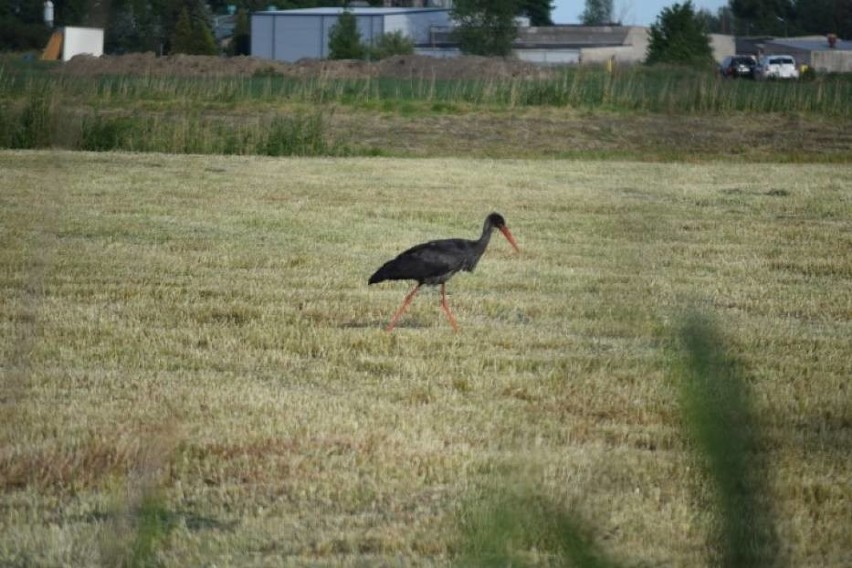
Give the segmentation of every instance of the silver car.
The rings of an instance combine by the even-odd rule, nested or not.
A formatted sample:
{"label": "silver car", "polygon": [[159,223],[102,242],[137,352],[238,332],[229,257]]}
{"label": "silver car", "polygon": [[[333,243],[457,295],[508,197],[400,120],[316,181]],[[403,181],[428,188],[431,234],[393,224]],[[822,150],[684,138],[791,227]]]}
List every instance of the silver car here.
{"label": "silver car", "polygon": [[799,79],[799,72],[795,59],[789,55],[770,55],[760,58],[755,68],[755,78],[760,80],[771,79]]}

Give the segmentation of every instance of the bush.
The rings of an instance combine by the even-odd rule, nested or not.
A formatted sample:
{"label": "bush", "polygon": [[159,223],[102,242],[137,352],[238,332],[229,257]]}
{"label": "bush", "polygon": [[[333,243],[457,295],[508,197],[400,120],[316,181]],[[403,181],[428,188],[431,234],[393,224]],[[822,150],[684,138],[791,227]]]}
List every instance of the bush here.
{"label": "bush", "polygon": [[363,59],[366,53],[366,50],[362,43],[355,16],[350,11],[346,10],[340,16],[338,20],[331,28],[329,34],[329,59]]}
{"label": "bush", "polygon": [[298,116],[277,118],[271,123],[265,145],[262,149],[263,153],[270,156],[289,156],[293,155],[308,156],[327,155],[329,151],[324,135],[324,125],[322,115],[318,113],[310,117]]}
{"label": "bush", "polygon": [[805,81],[813,81],[817,78],[816,72],[814,68],[808,65],[802,72],[800,76],[800,80]]}
{"label": "bush", "polygon": [[50,101],[43,95],[37,95],[30,99],[17,120],[11,117],[8,121],[11,128],[10,144],[11,148],[27,149],[44,148],[51,146],[52,138],[52,113]]}
{"label": "bush", "polygon": [[379,60],[398,55],[410,55],[414,53],[414,42],[399,31],[383,34],[378,39],[375,46],[370,48],[369,52],[371,59]]}
{"label": "bush", "polygon": [[124,149],[126,145],[126,141],[136,126],[131,118],[106,118],[97,115],[84,121],[82,127],[81,149],[89,151],[106,151]]}

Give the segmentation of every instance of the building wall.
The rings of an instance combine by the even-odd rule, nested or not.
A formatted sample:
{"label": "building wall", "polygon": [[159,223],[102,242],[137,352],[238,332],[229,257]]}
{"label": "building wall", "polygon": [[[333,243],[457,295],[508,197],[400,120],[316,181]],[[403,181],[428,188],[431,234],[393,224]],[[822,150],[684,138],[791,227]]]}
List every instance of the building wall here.
{"label": "building wall", "polygon": [[[278,12],[262,12],[253,14],[251,20],[251,55],[260,58],[292,62],[305,58],[328,58],[328,41],[331,29],[338,22],[339,14],[326,11],[314,14]],[[445,10],[426,10],[409,13],[359,13],[355,10],[356,23],[363,43],[372,46],[381,34],[398,31],[420,43],[428,43],[430,27],[437,25],[449,25],[449,13]]]}
{"label": "building wall", "polygon": [[640,56],[631,46],[613,46],[609,47],[588,47],[582,49],[579,62],[585,64],[604,64],[611,60],[618,64],[634,64],[639,63],[644,60],[644,53]]}
{"label": "building wall", "polygon": [[274,17],[264,14],[255,14],[251,16],[251,44],[250,51],[253,56],[265,59],[275,59],[274,53],[275,49]]}
{"label": "building wall", "polygon": [[438,58],[449,58],[461,56],[461,51],[456,47],[415,47],[414,54]]}
{"label": "building wall", "polygon": [[[319,15],[259,13],[252,16],[251,53],[254,57],[292,62],[305,58],[326,58],[328,54],[328,41],[331,29],[338,21],[338,15],[323,14]],[[364,43],[371,44],[373,39],[383,33],[383,17],[368,15],[356,17],[356,23]]]}
{"label": "building wall", "polygon": [[641,63],[645,59],[649,40],[647,28],[632,26],[589,26],[563,25],[562,26],[532,27],[521,30],[514,52],[519,58],[527,61],[554,64],[590,63],[603,64],[615,58],[616,62],[627,64]]}
{"label": "building wall", "polygon": [[580,61],[580,49],[551,49],[527,48],[514,50],[513,53],[519,60],[544,65],[554,65],[575,64]]}
{"label": "building wall", "polygon": [[812,52],[812,59],[811,66],[818,72],[848,73],[852,73],[852,51],[846,50],[829,50],[825,51],[820,51]]}
{"label": "building wall", "polygon": [[631,62],[636,63],[644,62],[647,57],[648,48],[650,43],[649,28],[645,27],[632,26],[624,43],[630,47],[631,58]]}
{"label": "building wall", "polygon": [[449,12],[445,11],[425,11],[412,14],[390,14],[384,17],[385,33],[392,33],[398,31],[410,38],[417,44],[427,44],[430,40],[430,32],[433,27],[444,27],[449,26],[450,22]]}
{"label": "building wall", "polygon": [[725,57],[736,55],[736,44],[735,37],[730,35],[714,34],[710,34],[710,43],[714,59],[720,64]]}

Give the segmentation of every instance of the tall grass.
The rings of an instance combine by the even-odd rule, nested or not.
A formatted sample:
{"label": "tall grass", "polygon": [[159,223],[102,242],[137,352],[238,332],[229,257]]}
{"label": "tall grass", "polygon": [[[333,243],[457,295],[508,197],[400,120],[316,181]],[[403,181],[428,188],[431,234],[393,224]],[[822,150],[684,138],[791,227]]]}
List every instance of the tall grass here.
{"label": "tall grass", "polygon": [[606,106],[627,110],[694,112],[704,111],[713,112],[734,109],[768,112],[785,109],[794,112],[816,112],[848,116],[852,112],[846,103],[852,96],[852,80],[842,76],[825,76],[813,81],[788,82],[723,81],[711,73],[681,68],[648,68],[637,66],[622,69],[610,74],[598,66],[570,67],[544,78],[437,79],[431,76],[401,79],[364,77],[335,79],[327,76],[300,78],[280,76],[194,78],[155,76],[106,76],[95,79],[47,73],[21,74],[7,68],[0,69],[0,94],[1,98],[28,96],[35,92],[50,92],[63,97],[93,103],[124,105],[132,101],[227,105],[232,103],[293,101],[298,102],[357,104],[393,99],[431,103],[437,101],[503,106],[569,106],[583,108]]}
{"label": "tall grass", "polygon": [[32,93],[15,112],[0,108],[0,147],[22,149],[44,148],[50,146],[54,140],[56,109],[52,103],[50,95],[46,93]]}
{"label": "tall grass", "polygon": [[[351,153],[345,144],[332,138],[328,131],[323,112],[279,114],[242,121],[206,116],[199,113],[133,116],[117,113],[97,112],[83,118],[51,111],[42,101],[33,102],[17,120],[10,120],[11,125],[7,139],[7,148],[40,148],[56,146],[89,151],[120,151],[161,152],[183,154],[222,154],[288,156],[339,156]],[[50,128],[48,124],[62,124],[62,129]]]}
{"label": "tall grass", "polygon": [[282,102],[356,104],[368,104],[392,100],[429,103],[438,102],[503,107],[553,106],[586,109],[602,108],[656,112],[721,112],[735,110],[758,112],[816,112],[830,115],[849,116],[851,112],[846,102],[852,98],[852,81],[834,77],[812,82],[787,83],[777,82],[723,81],[710,74],[680,69],[646,69],[638,66],[611,74],[597,68],[580,67],[569,69],[545,79],[507,78],[438,80],[433,77],[402,79],[385,78],[333,79],[321,76],[308,78],[270,77],[200,79],[153,77],[106,77],[94,82],[68,78],[59,81],[56,86],[74,96],[118,102],[137,99],[152,101],[181,101],[194,104],[232,104],[252,102]]}
{"label": "tall grass", "polygon": [[[462,111],[516,109],[543,107],[680,114],[795,112],[842,118],[852,117],[852,81],[839,77],[825,77],[808,83],[724,81],[710,74],[687,69],[628,67],[611,74],[598,67],[576,67],[557,72],[545,79],[502,78],[442,80],[428,77],[402,79],[384,78],[334,79],[327,76],[296,78],[277,76],[197,78],[148,76],[85,78],[54,74],[36,69],[25,72],[7,66],[0,69],[0,148],[34,148],[59,147],[68,149],[284,155],[339,155],[352,153],[345,140],[333,139],[321,114],[337,106],[426,115]],[[284,105],[306,109],[298,113],[276,111]],[[248,111],[256,118],[245,118]]]}

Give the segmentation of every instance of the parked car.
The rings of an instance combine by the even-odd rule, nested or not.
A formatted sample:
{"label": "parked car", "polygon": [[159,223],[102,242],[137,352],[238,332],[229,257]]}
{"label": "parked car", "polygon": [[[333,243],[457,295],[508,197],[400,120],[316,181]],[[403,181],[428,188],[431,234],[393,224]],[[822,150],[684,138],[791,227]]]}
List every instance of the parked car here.
{"label": "parked car", "polygon": [[799,79],[799,72],[795,59],[789,55],[771,55],[763,57],[759,60],[754,71],[755,78],[763,80],[768,79]]}
{"label": "parked car", "polygon": [[737,55],[727,57],[723,60],[720,66],[720,73],[722,77],[733,78],[745,77],[746,78],[754,78],[754,69],[756,65],[756,61],[753,57],[746,55]]}

